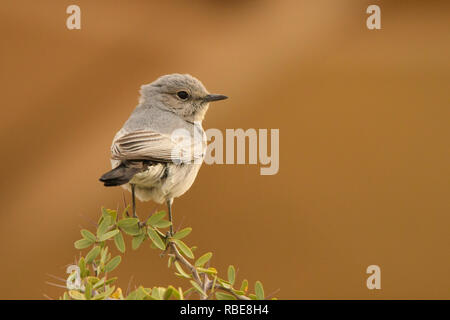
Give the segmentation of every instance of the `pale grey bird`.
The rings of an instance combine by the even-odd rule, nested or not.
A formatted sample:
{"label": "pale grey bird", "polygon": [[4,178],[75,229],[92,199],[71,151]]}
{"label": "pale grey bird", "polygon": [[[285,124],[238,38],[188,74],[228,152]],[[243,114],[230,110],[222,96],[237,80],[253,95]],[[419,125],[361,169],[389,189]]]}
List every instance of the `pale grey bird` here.
{"label": "pale grey bird", "polygon": [[[210,102],[226,99],[225,95],[210,94],[199,80],[187,74],[173,74],[162,76],[152,83],[141,86],[139,103],[129,118],[115,136],[111,148],[111,161],[113,169],[101,176],[100,180],[106,186],[122,186],[131,191],[132,195],[133,216],[136,217],[135,196],[142,201],[152,200],[158,203],[167,202],[169,218],[172,222],[172,207],[173,199],[182,195],[190,188],[194,181],[202,163],[206,148],[206,136],[201,124]],[[171,225],[170,232],[174,233]]]}

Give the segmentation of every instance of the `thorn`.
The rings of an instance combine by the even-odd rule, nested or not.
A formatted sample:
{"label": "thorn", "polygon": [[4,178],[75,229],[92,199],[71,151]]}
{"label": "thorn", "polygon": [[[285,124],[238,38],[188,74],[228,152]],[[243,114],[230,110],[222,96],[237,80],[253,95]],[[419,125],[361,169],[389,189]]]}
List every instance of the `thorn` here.
{"label": "thorn", "polygon": [[275,296],[275,294],[277,294],[280,290],[280,288],[277,289],[265,297],[266,300],[271,298]]}
{"label": "thorn", "polygon": [[133,275],[131,275],[127,288],[126,292],[126,296],[128,296],[130,290],[131,284],[133,280]]}
{"label": "thorn", "polygon": [[185,217],[184,215],[181,219],[181,221],[178,227],[175,232],[175,233],[179,231],[181,228],[184,222],[185,218]]}
{"label": "thorn", "polygon": [[43,295],[46,299],[51,300],[55,300],[47,295],[48,294],[43,293]]}
{"label": "thorn", "polygon": [[66,279],[50,274],[46,273],[46,275],[54,279],[61,281],[66,282]]}
{"label": "thorn", "polygon": [[46,281],[45,283],[49,285],[61,288],[67,289],[67,287],[59,284],[51,283],[53,282]]}
{"label": "thorn", "polygon": [[126,210],[126,214],[128,218],[129,216],[128,210],[127,208],[128,206],[124,192],[122,190],[122,194],[124,205],[124,210]]}

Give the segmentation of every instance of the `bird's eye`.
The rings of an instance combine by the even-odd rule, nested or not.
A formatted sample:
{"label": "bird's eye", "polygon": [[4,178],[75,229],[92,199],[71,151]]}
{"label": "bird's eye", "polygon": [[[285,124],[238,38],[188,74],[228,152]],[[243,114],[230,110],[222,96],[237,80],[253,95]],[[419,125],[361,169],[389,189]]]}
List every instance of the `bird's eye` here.
{"label": "bird's eye", "polygon": [[177,92],[177,95],[180,99],[185,100],[189,98],[189,94],[185,91],[181,91]]}

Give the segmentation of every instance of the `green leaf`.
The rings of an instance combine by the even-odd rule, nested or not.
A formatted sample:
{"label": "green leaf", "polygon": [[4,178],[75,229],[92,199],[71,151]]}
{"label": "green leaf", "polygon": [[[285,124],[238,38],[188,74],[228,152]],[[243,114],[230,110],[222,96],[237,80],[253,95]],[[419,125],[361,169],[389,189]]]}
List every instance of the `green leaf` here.
{"label": "green leaf", "polygon": [[119,221],[118,221],[117,225],[121,228],[126,228],[131,227],[138,224],[139,220],[136,218],[126,218]]}
{"label": "green leaf", "polygon": [[200,267],[196,267],[197,271],[200,272],[209,274],[213,275],[217,274],[217,270],[216,269],[211,267],[207,269]]}
{"label": "green leaf", "polygon": [[100,264],[103,265],[104,265],[107,260],[108,260],[107,257],[108,252],[109,248],[108,247],[104,247],[101,249],[101,253]]}
{"label": "green leaf", "polygon": [[124,300],[124,298],[122,290],[119,286],[111,296],[111,298],[113,298],[119,300]]}
{"label": "green leaf", "polygon": [[159,292],[159,296],[160,296],[162,300],[164,296],[167,289],[163,287],[158,287]]}
{"label": "green leaf", "polygon": [[151,297],[156,300],[161,300],[160,293],[159,289],[157,287],[153,287],[150,294],[151,294]]}
{"label": "green leaf", "polygon": [[86,262],[87,264],[91,264],[97,257],[101,250],[100,246],[94,246],[96,247],[92,248],[86,256]]}
{"label": "green leaf", "polygon": [[166,220],[162,220],[158,222],[154,224],[153,223],[153,227],[158,228],[167,228],[173,224],[170,221]]}
{"label": "green leaf", "polygon": [[78,263],[78,267],[80,268],[80,274],[81,278],[84,278],[86,275],[86,263],[84,258],[82,257],[81,257]]}
{"label": "green leaf", "polygon": [[187,274],[183,269],[181,266],[178,261],[175,261],[174,263],[175,267],[179,273],[179,274],[185,278],[190,279],[192,278],[191,275]]}
{"label": "green leaf", "polygon": [[181,300],[181,295],[179,291],[175,288],[171,286],[168,287],[171,288],[172,288],[172,297],[173,297],[177,300]]}
{"label": "green leaf", "polygon": [[166,289],[161,287],[153,287],[151,295],[153,299],[158,300],[162,300],[166,291]]}
{"label": "green leaf", "polygon": [[158,234],[154,229],[150,228],[148,228],[147,232],[150,239],[151,239],[155,246],[162,250],[165,250],[165,245],[164,243]]}
{"label": "green leaf", "polygon": [[149,294],[141,285],[139,288],[131,292],[126,298],[126,300],[145,300],[143,299],[150,295]]}
{"label": "green leaf", "polygon": [[142,232],[140,226],[136,224],[137,225],[122,227],[121,230],[123,231],[127,234],[133,236],[139,235]]}
{"label": "green leaf", "polygon": [[209,252],[207,253],[206,253],[196,260],[195,265],[197,267],[203,267],[211,258],[213,253]]}
{"label": "green leaf", "polygon": [[92,283],[91,285],[88,281],[85,286],[85,298],[88,300],[90,300],[92,296]]}
{"label": "green leaf", "polygon": [[88,247],[95,242],[87,239],[79,239],[81,240],[77,240],[74,244],[75,248],[80,250]]}
{"label": "green leaf", "polygon": [[140,233],[140,228],[138,222],[140,221],[136,218],[126,218],[121,220],[117,223],[117,224],[124,232],[130,235],[136,235]]}
{"label": "green leaf", "polygon": [[97,289],[104,285],[105,285],[106,278],[104,276],[103,278],[93,284],[93,289]]}
{"label": "green leaf", "polygon": [[110,215],[111,214],[113,224],[117,219],[117,214],[118,214],[116,210],[109,210]]}
{"label": "green leaf", "polygon": [[135,291],[130,292],[125,299],[126,300],[143,300],[143,296],[142,299],[138,299],[138,290],[133,290]]}
{"label": "green leaf", "polygon": [[228,280],[231,285],[234,285],[235,279],[235,269],[233,265],[230,265],[228,268]]}
{"label": "green leaf", "polygon": [[114,223],[113,219],[111,215],[107,215],[109,216],[104,216],[103,219],[102,223],[103,222],[105,222],[106,223],[108,227],[114,224]]}
{"label": "green leaf", "polygon": [[145,234],[139,234],[141,235],[134,236],[132,240],[132,249],[134,250],[138,249],[141,244],[145,239]]}
{"label": "green leaf", "polygon": [[196,291],[200,293],[201,296],[205,297],[207,296],[205,292],[203,290],[198,283],[192,280],[190,282],[193,287]]}
{"label": "green leaf", "polygon": [[88,282],[92,284],[93,285],[94,285],[99,281],[101,280],[97,277],[92,276],[88,276],[86,280]]}
{"label": "green leaf", "polygon": [[175,259],[176,258],[172,255],[169,255],[168,264],[168,268],[170,268],[172,264]]}
{"label": "green leaf", "polygon": [[112,218],[109,216],[104,216],[97,229],[97,237],[99,237],[103,235],[107,230],[111,224],[111,222]]}
{"label": "green leaf", "polygon": [[230,294],[221,292],[216,292],[215,295],[217,300],[236,300],[236,297]]}
{"label": "green leaf", "polygon": [[120,232],[118,229],[114,229],[116,230],[112,230],[103,234],[99,237],[99,241],[104,241],[114,237],[115,236]]}
{"label": "green leaf", "polygon": [[184,294],[186,296],[190,295],[191,293],[192,292],[197,290],[193,287],[191,287],[185,291]]}
{"label": "green leaf", "polygon": [[169,286],[165,291],[163,296],[163,300],[169,300],[172,295],[176,295],[173,293],[177,290],[172,286]]}
{"label": "green leaf", "polygon": [[216,288],[216,283],[218,278],[217,275],[214,275],[213,281],[211,289],[212,294],[214,292]]}
{"label": "green leaf", "polygon": [[128,207],[125,207],[122,213],[122,218],[126,218],[127,216],[127,214],[131,206],[129,205],[126,206]]}
{"label": "green leaf", "polygon": [[106,291],[102,293],[98,294],[92,298],[94,299],[92,300],[102,300],[108,297],[112,294],[113,294],[115,290],[115,286],[113,286],[109,288],[106,288]]}
{"label": "green leaf", "polygon": [[85,295],[78,291],[74,290],[71,290],[68,292],[71,298],[77,300],[86,300]]}
{"label": "green leaf", "polygon": [[115,282],[118,278],[119,277],[113,277],[109,279],[104,283],[107,285],[109,285]]}
{"label": "green leaf", "polygon": [[124,253],[125,251],[125,244],[123,236],[121,232],[118,232],[114,238],[114,241],[117,248],[121,253]]}
{"label": "green leaf", "polygon": [[181,230],[174,234],[172,238],[177,239],[181,239],[185,237],[191,233],[192,229],[193,228],[188,227],[186,228],[185,228]]}
{"label": "green leaf", "polygon": [[102,214],[99,218],[98,222],[97,223],[97,228],[99,224],[100,225],[104,219],[103,215]]}
{"label": "green leaf", "polygon": [[116,256],[107,263],[105,267],[105,272],[110,272],[112,271],[120,264],[121,260],[121,256]]}
{"label": "green leaf", "polygon": [[229,282],[219,278],[217,280],[224,288],[231,289],[232,287],[230,283]]}
{"label": "green leaf", "polygon": [[152,215],[147,221],[147,225],[149,225],[155,227],[156,222],[157,223],[165,217],[166,213],[165,211],[161,211]]}
{"label": "green leaf", "polygon": [[232,289],[231,289],[235,294],[240,295],[245,295],[245,292],[240,290]]}
{"label": "green leaf", "polygon": [[246,292],[248,289],[248,280],[246,279],[244,279],[241,285],[240,290]]}
{"label": "green leaf", "polygon": [[104,217],[108,217],[108,216],[112,218],[112,222],[114,222],[116,220],[117,216],[117,211],[115,210],[108,209],[102,208],[102,216]]}
{"label": "green leaf", "polygon": [[257,300],[264,300],[264,291],[262,283],[260,281],[256,281],[255,286],[255,293]]}
{"label": "green leaf", "polygon": [[145,300],[157,300],[153,297],[152,296],[152,289],[148,288],[145,288],[141,287],[141,291],[145,294],[144,299]]}
{"label": "green leaf", "polygon": [[82,235],[84,239],[90,240],[91,242],[95,242],[96,240],[96,236],[92,233],[89,231],[85,229],[84,229],[82,230],[81,231],[81,235]]}
{"label": "green leaf", "polygon": [[173,239],[173,241],[181,251],[183,254],[189,258],[194,259],[194,256],[191,250],[185,243],[178,239]]}
{"label": "green leaf", "polygon": [[105,233],[99,237],[99,241],[104,241],[109,239],[117,235],[120,231],[117,229],[115,230],[113,230]]}

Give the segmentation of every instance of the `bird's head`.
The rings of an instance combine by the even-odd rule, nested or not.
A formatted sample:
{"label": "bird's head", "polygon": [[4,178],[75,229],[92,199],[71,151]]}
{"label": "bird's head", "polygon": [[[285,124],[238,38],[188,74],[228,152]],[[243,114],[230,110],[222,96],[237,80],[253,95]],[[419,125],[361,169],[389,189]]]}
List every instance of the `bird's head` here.
{"label": "bird's head", "polygon": [[191,122],[198,121],[202,121],[207,110],[210,102],[227,99],[226,95],[210,94],[199,80],[187,74],[171,74],[165,75],[152,82],[141,87],[141,98],[140,103],[151,105],[166,109],[178,115],[184,119]]}

